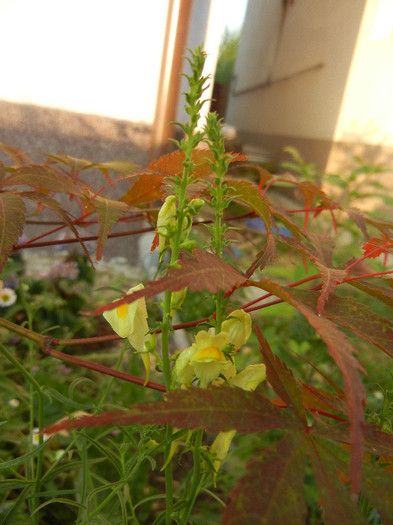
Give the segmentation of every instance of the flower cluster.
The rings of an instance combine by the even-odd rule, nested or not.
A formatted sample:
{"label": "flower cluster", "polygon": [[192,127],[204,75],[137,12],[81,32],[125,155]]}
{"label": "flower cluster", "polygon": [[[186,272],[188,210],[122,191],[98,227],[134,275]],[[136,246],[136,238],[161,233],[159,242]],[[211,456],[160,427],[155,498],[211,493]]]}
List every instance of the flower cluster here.
{"label": "flower cluster", "polygon": [[213,327],[206,331],[200,331],[195,337],[195,342],[188,348],[181,352],[176,362],[174,369],[175,380],[181,385],[190,385],[196,377],[203,389],[216,380],[221,375],[228,379],[235,375],[236,371],[234,364],[228,356],[231,350],[237,350],[246,343],[251,333],[251,319],[249,315],[242,310],[236,310],[230,314],[229,318],[222,323],[221,331],[216,335]]}

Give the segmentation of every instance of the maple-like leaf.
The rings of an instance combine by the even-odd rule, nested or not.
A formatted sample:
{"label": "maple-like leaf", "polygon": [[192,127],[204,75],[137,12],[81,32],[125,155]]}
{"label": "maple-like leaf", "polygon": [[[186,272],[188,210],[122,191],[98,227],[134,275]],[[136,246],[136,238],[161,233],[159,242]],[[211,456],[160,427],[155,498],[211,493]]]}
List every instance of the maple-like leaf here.
{"label": "maple-like leaf", "polygon": [[373,237],[366,242],[363,246],[364,255],[369,258],[375,258],[383,253],[385,254],[390,253],[393,248],[393,240],[387,238],[383,239]]}
{"label": "maple-like leaf", "polygon": [[378,284],[385,283],[389,284],[390,288],[383,286],[378,285],[372,280],[364,281],[366,280],[354,280],[348,281],[348,284],[375,298],[384,303],[393,309],[393,280],[378,278]]}
{"label": "maple-like leaf", "polygon": [[362,450],[362,423],[364,419],[362,402],[365,396],[363,386],[358,372],[363,370],[359,363],[354,356],[356,351],[347,338],[336,326],[333,322],[324,317],[318,316],[316,308],[303,302],[296,294],[300,291],[288,288],[284,289],[279,285],[268,279],[262,279],[257,283],[253,284],[277,296],[297,308],[305,317],[309,323],[326,343],[329,353],[337,364],[342,374],[345,392],[350,412],[351,436],[352,453],[351,472],[352,491],[357,493],[359,487]]}
{"label": "maple-like leaf", "polygon": [[294,377],[292,372],[278,357],[273,354],[267,341],[257,325],[256,332],[263,360],[266,366],[267,378],[276,393],[296,415],[303,425],[307,425],[307,421],[305,413],[300,389]]}
{"label": "maple-like leaf", "polygon": [[164,181],[165,175],[158,173],[141,173],[136,179],[133,186],[119,199],[129,205],[137,206],[150,203],[162,198],[162,192],[161,188]]}
{"label": "maple-like leaf", "polygon": [[241,273],[228,263],[215,254],[204,251],[194,250],[193,256],[185,255],[179,261],[179,268],[171,268],[165,276],[155,281],[147,281],[144,289],[125,296],[118,300],[98,308],[92,314],[98,314],[108,310],[116,308],[125,303],[130,303],[142,297],[149,298],[154,296],[166,290],[170,290],[173,292],[179,291],[187,287],[192,291],[200,291],[207,288],[211,293],[217,293],[221,290],[227,292],[242,285],[246,280],[246,276]]}
{"label": "maple-like leaf", "polygon": [[[393,323],[387,319],[374,312],[365,305],[350,296],[342,297],[333,295],[329,299],[325,306],[325,317],[332,321],[337,325],[349,330],[362,339],[371,343],[381,349],[390,356],[393,357]],[[297,289],[293,289],[290,293],[315,310],[318,297],[318,292]]]}
{"label": "maple-like leaf", "polygon": [[240,180],[231,178],[226,180],[228,187],[228,196],[240,201],[244,203],[248,206],[260,217],[261,217],[265,225],[267,233],[269,232],[271,227],[271,212],[268,201],[260,194],[256,185],[249,181]]}
{"label": "maple-like leaf", "polygon": [[276,257],[277,251],[276,240],[274,235],[272,232],[268,232],[266,237],[266,241],[262,249],[256,256],[253,262],[247,270],[245,274],[246,274],[247,278],[251,277],[257,268],[261,270],[270,262],[272,262]]}
{"label": "maple-like leaf", "polygon": [[15,194],[3,192],[5,193],[0,193],[0,274],[3,266],[23,232],[25,222],[26,212],[25,204],[22,198]]}
{"label": "maple-like leaf", "polygon": [[317,305],[317,309],[318,315],[322,315],[324,310],[325,304],[329,297],[329,295],[333,293],[337,285],[341,283],[346,279],[347,275],[347,271],[327,267],[317,261],[315,261],[316,266],[320,272],[322,280],[322,286],[321,291],[318,298]]}
{"label": "maple-like leaf", "polygon": [[94,207],[99,217],[100,225],[97,242],[96,253],[96,258],[98,262],[101,259],[107,239],[108,235],[111,231],[113,224],[129,210],[129,208],[127,204],[123,202],[117,201],[100,196],[98,196],[90,202]]}
{"label": "maple-like leaf", "polygon": [[369,522],[360,513],[356,505],[350,497],[346,488],[337,474],[337,464],[333,461],[334,457],[331,451],[332,445],[321,442],[314,438],[311,445],[308,449],[314,474],[317,482],[319,494],[324,511],[324,515],[327,525],[334,525],[338,523],[341,525],[352,525],[355,523],[358,525],[365,525]]}
{"label": "maple-like leaf", "polygon": [[76,419],[67,420],[47,427],[42,431],[49,434],[58,432],[64,429],[86,428],[111,424],[124,425],[130,425],[135,423],[146,424],[169,424],[177,428],[195,429],[203,428],[212,433],[234,429],[242,433],[264,432],[274,429],[284,429],[289,426],[292,419],[259,392],[247,392],[239,388],[222,386],[211,386],[206,389],[194,387],[175,390],[165,394],[166,400],[162,401],[134,405],[128,410],[105,412],[95,416],[86,416]]}
{"label": "maple-like leaf", "polygon": [[23,192],[18,192],[21,197],[33,200],[51,210],[69,227],[80,244],[84,252],[92,267],[94,267],[93,263],[84,243],[83,242],[72,220],[69,215],[58,202],[48,195],[43,193],[35,192],[34,191],[28,192],[29,191]]}
{"label": "maple-like leaf", "polygon": [[229,502],[224,512],[222,520],[222,525],[249,525],[250,523],[271,525],[281,524],[304,525],[307,511],[304,499],[303,483],[305,464],[307,453],[304,436],[298,432],[289,434],[281,440],[262,452],[256,453],[247,466],[247,473],[237,483],[230,493]]}
{"label": "maple-like leaf", "polygon": [[21,166],[22,166],[29,163],[31,159],[29,158],[27,154],[23,152],[19,149],[14,146],[1,142],[0,143],[0,150],[4,153],[15,162],[16,165]]}
{"label": "maple-like leaf", "polygon": [[83,193],[82,188],[76,184],[72,179],[55,169],[47,166],[31,164],[31,165],[22,167],[15,170],[15,172],[8,177],[5,182],[6,186],[27,185],[32,187],[36,190],[45,190],[51,192],[61,192],[81,196]]}

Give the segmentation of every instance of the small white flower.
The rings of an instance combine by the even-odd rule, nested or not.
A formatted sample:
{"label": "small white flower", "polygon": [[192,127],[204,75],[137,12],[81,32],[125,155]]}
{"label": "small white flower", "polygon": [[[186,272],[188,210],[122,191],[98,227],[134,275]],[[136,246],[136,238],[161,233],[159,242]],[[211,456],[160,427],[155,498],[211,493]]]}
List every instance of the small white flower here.
{"label": "small white flower", "polygon": [[10,306],[16,302],[17,298],[17,296],[14,290],[10,288],[5,287],[0,290],[0,306],[5,307]]}
{"label": "small white flower", "polygon": [[[39,430],[37,427],[33,429],[32,436],[32,443],[34,446],[38,446],[40,443],[39,434]],[[45,442],[48,438],[49,437],[47,434],[43,434],[42,437],[42,441]]]}
{"label": "small white flower", "polygon": [[11,399],[10,399],[8,403],[12,408],[16,408],[20,405],[20,401],[18,399],[14,398],[13,398]]}

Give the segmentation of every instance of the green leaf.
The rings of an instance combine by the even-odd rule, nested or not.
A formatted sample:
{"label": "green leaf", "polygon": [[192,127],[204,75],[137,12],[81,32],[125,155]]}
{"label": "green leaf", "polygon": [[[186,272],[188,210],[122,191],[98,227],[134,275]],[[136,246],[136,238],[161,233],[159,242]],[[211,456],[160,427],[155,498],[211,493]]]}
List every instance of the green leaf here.
{"label": "green leaf", "polygon": [[9,193],[0,193],[0,274],[2,269],[14,247],[18,243],[18,238],[22,235],[24,227],[26,215],[26,210],[24,202],[18,195]]}
{"label": "green leaf", "polygon": [[227,195],[246,204],[248,206],[260,217],[261,217],[265,225],[267,233],[271,228],[271,212],[268,201],[264,198],[258,190],[257,186],[251,182],[237,179],[226,179],[226,183],[228,184],[228,191]]}
{"label": "green leaf", "polygon": [[257,453],[247,466],[247,474],[241,478],[230,493],[229,502],[225,510],[222,521],[223,525],[275,524],[305,525],[307,511],[304,499],[303,486],[305,463],[307,453],[304,434],[300,433],[291,433],[268,449]]}

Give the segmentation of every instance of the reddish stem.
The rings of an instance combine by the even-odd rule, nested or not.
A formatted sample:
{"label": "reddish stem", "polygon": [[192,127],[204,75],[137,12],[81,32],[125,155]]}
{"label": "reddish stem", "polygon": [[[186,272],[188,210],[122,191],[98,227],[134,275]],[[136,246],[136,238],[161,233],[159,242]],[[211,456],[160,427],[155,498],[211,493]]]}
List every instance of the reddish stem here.
{"label": "reddish stem", "polygon": [[136,376],[112,369],[103,365],[81,359],[55,350],[50,347],[45,345],[43,351],[48,355],[57,359],[90,369],[106,375],[112,376],[125,381],[159,391],[166,392],[165,386],[154,382],[148,381],[145,385],[145,380]]}

